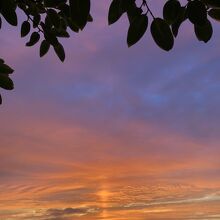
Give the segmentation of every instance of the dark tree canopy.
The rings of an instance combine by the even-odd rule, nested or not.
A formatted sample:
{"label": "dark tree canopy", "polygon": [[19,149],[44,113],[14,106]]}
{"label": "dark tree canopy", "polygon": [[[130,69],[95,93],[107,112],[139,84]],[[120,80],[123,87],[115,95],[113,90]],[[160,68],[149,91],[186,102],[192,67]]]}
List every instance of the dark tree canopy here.
{"label": "dark tree canopy", "polygon": [[[163,50],[168,51],[172,49],[174,45],[174,41],[178,34],[179,28],[184,21],[188,19],[193,25],[195,34],[198,40],[206,43],[211,39],[213,32],[212,25],[209,19],[210,18],[220,21],[220,0],[190,0],[186,1],[176,0],[169,0],[165,1],[162,11],[162,17],[155,17],[153,12],[147,3],[151,0],[112,0],[109,10],[108,17],[109,26],[119,20],[124,13],[128,17],[129,25],[127,35],[127,45],[130,47],[139,41],[148,29],[157,45]],[[90,12],[90,7],[92,2],[89,0],[0,0],[0,30],[3,22],[6,22],[13,26],[18,26],[17,12],[20,11],[26,15],[26,19],[21,23],[20,32],[21,37],[28,37],[27,47],[30,47],[40,42],[39,54],[42,58],[48,51],[52,47],[59,59],[63,62],[65,59],[65,52],[63,47],[59,40],[61,38],[70,38],[68,31],[72,31],[77,33],[81,31],[86,27],[87,23],[94,21]],[[12,90],[14,86],[13,82],[9,76],[14,70],[7,65],[3,59],[0,59],[0,87],[7,90]],[[3,102],[0,94],[0,104]],[[150,19],[151,24],[148,23]]]}

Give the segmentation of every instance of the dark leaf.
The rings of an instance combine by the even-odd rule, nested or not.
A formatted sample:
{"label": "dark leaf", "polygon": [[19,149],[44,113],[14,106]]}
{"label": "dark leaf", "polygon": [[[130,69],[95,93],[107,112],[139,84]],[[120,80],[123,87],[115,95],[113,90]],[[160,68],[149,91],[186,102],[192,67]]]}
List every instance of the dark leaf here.
{"label": "dark leaf", "polygon": [[129,47],[133,45],[138,41],[139,41],[146,31],[148,26],[148,17],[145,15],[139,15],[141,16],[137,16],[130,25],[127,36],[127,43]]}
{"label": "dark leaf", "polygon": [[123,13],[126,12],[126,8],[124,6],[124,2],[127,0],[113,0],[110,6],[108,14],[108,24],[110,25],[114,23],[119,20]]}
{"label": "dark leaf", "polygon": [[54,47],[55,52],[59,58],[62,62],[65,60],[65,52],[63,47],[59,42],[56,46],[55,44]]}
{"label": "dark leaf", "polygon": [[12,74],[14,71],[12,68],[3,62],[0,62],[0,74]]}
{"label": "dark leaf", "polygon": [[212,10],[208,11],[208,15],[212,18],[218,21],[220,21],[220,9],[210,9]]}
{"label": "dark leaf", "polygon": [[55,27],[59,27],[60,23],[60,18],[56,11],[53,9],[49,9],[47,10],[48,16],[49,16],[52,23]]}
{"label": "dark leaf", "polygon": [[200,26],[196,26],[195,24],[194,29],[197,39],[206,43],[211,39],[213,33],[213,29],[211,24],[210,21],[207,20],[207,21],[206,25]]}
{"label": "dark leaf", "polygon": [[201,1],[197,0],[193,0],[195,1],[190,1],[187,6],[187,12],[189,20],[194,24],[198,26],[199,25],[201,26],[206,24],[207,18],[207,13],[205,5]]}
{"label": "dark leaf", "polygon": [[15,11],[16,7],[15,1],[13,0],[4,0],[2,1],[1,2],[1,12],[3,16],[9,24],[14,25],[12,26],[17,26],[17,15]]}
{"label": "dark leaf", "polygon": [[171,26],[173,35],[176,37],[177,37],[179,30],[180,27],[183,22],[187,19],[186,14],[186,9],[183,7],[182,6],[178,17],[178,18]]}
{"label": "dark leaf", "polygon": [[50,29],[51,29],[51,28],[53,25],[49,15],[48,14],[45,18],[45,22],[44,25],[45,23],[45,28]]}
{"label": "dark leaf", "polygon": [[69,28],[73,31],[77,33],[79,32],[79,27],[71,20],[73,19],[67,19],[67,21]]}
{"label": "dark leaf", "polygon": [[0,87],[7,90],[11,90],[14,89],[14,85],[12,80],[5,74],[1,74],[0,72]]}
{"label": "dark leaf", "polygon": [[44,5],[47,7],[56,7],[62,3],[66,3],[67,0],[44,0]]}
{"label": "dark leaf", "polygon": [[39,25],[41,18],[40,14],[36,14],[33,19],[33,27],[35,28]]}
{"label": "dark leaf", "polygon": [[40,48],[40,57],[42,57],[48,52],[50,47],[50,43],[45,40],[44,39],[41,43]]}
{"label": "dark leaf", "polygon": [[37,32],[33,32],[28,43],[26,43],[26,46],[32,46],[36,44],[38,42],[40,38],[40,34]]}
{"label": "dark leaf", "polygon": [[163,9],[163,17],[169,24],[173,24],[178,18],[181,11],[181,6],[179,1],[175,0],[168,0],[164,6]]}
{"label": "dark leaf", "polygon": [[168,51],[173,48],[174,42],[173,36],[168,24],[163,19],[159,18],[155,18],[152,23],[151,26],[151,33],[154,40],[159,47],[167,51]]}
{"label": "dark leaf", "polygon": [[218,0],[202,0],[202,2],[203,2],[207,5],[212,8],[220,8],[220,1]]}
{"label": "dark leaf", "polygon": [[76,22],[77,26],[82,30],[85,26],[87,22],[90,11],[90,0],[69,0],[70,4],[70,8],[71,16],[72,20]]}
{"label": "dark leaf", "polygon": [[65,30],[55,30],[55,33],[57,37],[69,38],[70,37],[69,33]]}
{"label": "dark leaf", "polygon": [[65,30],[66,32],[67,28],[67,24],[66,20],[62,19],[61,18],[59,23],[60,23],[59,29],[61,30]]}
{"label": "dark leaf", "polygon": [[31,29],[30,24],[28,21],[24,21],[22,24],[21,29],[21,37],[25,37],[30,31],[30,27]]}
{"label": "dark leaf", "polygon": [[56,33],[51,32],[53,31],[46,32],[48,31],[45,31],[44,36],[47,41],[52,45],[55,45],[59,43],[57,38],[55,34]]}
{"label": "dark leaf", "polygon": [[65,4],[61,4],[59,7],[61,13],[63,17],[68,17],[66,18],[70,17],[70,9],[69,5]]}
{"label": "dark leaf", "polygon": [[127,15],[130,25],[136,17],[141,15],[143,11],[142,9],[137,7],[136,4],[131,4],[127,11]]}

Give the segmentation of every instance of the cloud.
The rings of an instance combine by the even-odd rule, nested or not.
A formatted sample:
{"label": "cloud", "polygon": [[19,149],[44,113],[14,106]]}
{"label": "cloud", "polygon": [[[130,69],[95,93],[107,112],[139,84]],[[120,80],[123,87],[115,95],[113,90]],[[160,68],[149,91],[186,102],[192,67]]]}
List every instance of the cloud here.
{"label": "cloud", "polygon": [[68,218],[72,217],[76,215],[78,216],[87,215],[90,211],[90,210],[86,208],[67,208],[63,209],[48,209],[45,214],[44,218],[53,219],[70,219]]}

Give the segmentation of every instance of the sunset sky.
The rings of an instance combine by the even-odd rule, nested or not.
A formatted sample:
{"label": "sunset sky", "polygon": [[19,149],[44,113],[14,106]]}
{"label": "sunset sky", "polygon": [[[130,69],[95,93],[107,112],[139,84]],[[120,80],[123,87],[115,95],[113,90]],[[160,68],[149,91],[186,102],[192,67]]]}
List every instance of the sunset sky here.
{"label": "sunset sky", "polygon": [[[21,39],[19,29],[10,27],[4,24],[0,36],[1,55],[15,70],[13,77],[15,88],[12,92],[2,91],[3,103],[0,109],[0,220],[7,220],[173,220],[220,220],[220,214],[220,61],[220,26],[214,23],[214,35],[208,45],[197,41],[193,32],[193,27],[187,22],[182,26],[173,50],[167,53],[157,47],[148,32],[139,43],[128,49],[126,43],[128,24],[125,16],[113,26],[107,26],[107,12],[110,0],[106,1],[93,1],[92,10],[94,22],[89,24],[81,34],[72,34],[71,38],[63,41],[67,57],[64,63],[59,62],[52,49],[44,58],[39,58],[39,45],[29,48],[24,46],[28,39]],[[160,15],[160,10],[154,8],[156,14]],[[158,1],[159,6],[164,1]]]}

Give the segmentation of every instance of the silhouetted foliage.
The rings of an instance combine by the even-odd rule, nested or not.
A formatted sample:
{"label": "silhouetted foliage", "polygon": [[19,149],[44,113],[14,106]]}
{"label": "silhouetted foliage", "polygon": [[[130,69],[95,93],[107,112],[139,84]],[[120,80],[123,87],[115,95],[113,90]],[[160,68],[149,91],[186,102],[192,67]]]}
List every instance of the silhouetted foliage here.
{"label": "silhouetted foliage", "polygon": [[[172,49],[180,27],[183,22],[188,19],[194,27],[195,35],[199,41],[207,42],[211,39],[213,31],[211,22],[208,20],[211,18],[220,21],[220,0],[188,0],[186,4],[182,6],[182,2],[177,0],[169,0],[164,3],[162,17],[155,17],[148,4],[148,0],[112,0],[109,10],[108,17],[109,26],[119,20],[123,14],[127,15],[129,22],[127,37],[127,43],[129,47],[133,45],[139,41],[148,29],[149,21],[151,21],[150,30],[152,36],[156,44],[163,50],[168,51]],[[26,16],[26,20],[21,24],[20,37],[27,37],[29,34],[29,39],[25,46],[30,47],[41,41],[39,52],[40,57],[43,57],[49,50],[52,47],[59,59],[63,62],[65,59],[65,52],[63,47],[59,40],[61,38],[70,38],[68,31],[72,31],[77,33],[83,30],[88,23],[93,21],[90,11],[91,0],[0,0],[0,30],[2,23],[2,17],[12,26],[18,26],[18,21],[17,14],[18,10],[22,11]],[[0,87],[7,89],[13,89],[13,83],[8,75],[14,71],[0,59]],[[2,103],[1,95],[0,97],[0,103]]]}

